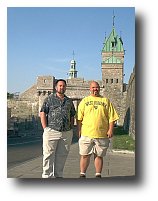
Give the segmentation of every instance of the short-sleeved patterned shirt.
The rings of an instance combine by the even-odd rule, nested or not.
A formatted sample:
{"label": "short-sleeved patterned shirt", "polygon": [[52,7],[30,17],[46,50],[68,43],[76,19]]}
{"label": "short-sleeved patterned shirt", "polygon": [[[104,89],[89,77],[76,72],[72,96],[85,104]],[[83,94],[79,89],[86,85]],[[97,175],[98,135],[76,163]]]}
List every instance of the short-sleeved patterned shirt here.
{"label": "short-sleeved patterned shirt", "polygon": [[60,131],[67,131],[71,129],[71,117],[74,117],[75,115],[75,110],[74,105],[71,99],[64,95],[64,99],[62,100],[54,94],[51,94],[45,99],[41,108],[40,112],[44,112],[47,116],[47,126],[55,130]]}

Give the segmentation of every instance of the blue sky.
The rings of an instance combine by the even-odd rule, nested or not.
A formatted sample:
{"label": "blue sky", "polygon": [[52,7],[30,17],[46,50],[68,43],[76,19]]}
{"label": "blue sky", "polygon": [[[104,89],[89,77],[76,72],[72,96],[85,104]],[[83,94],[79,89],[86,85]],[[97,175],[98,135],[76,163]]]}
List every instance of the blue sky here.
{"label": "blue sky", "polygon": [[125,77],[123,81],[127,83],[131,73],[135,64],[135,11],[134,7],[118,7],[116,8],[106,7],[44,7],[11,7],[7,9],[7,91],[11,93],[19,92],[23,92],[34,84],[38,75],[51,75],[57,78],[68,78],[67,72],[68,73],[70,66],[70,62],[73,57],[72,53],[75,52],[76,67],[78,72],[78,77],[82,77],[86,80],[101,80],[101,51],[103,47],[104,37],[109,35],[112,29],[112,21],[113,9],[115,16],[115,26],[117,34],[122,36],[123,41],[125,51],[126,49],[124,68]]}

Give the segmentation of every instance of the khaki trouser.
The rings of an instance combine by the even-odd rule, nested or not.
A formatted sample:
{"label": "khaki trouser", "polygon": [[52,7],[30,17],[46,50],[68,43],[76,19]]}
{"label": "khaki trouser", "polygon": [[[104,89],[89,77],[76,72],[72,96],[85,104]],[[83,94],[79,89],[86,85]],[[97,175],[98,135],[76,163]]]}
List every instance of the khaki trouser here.
{"label": "khaki trouser", "polygon": [[89,155],[93,153],[97,155],[97,156],[104,157],[106,154],[107,150],[109,146],[109,142],[110,142],[109,138],[94,138],[92,139],[87,136],[81,136],[79,140],[79,149],[80,155]]}
{"label": "khaki trouser", "polygon": [[44,130],[43,137],[43,169],[42,178],[62,177],[63,177],[63,173],[64,167],[70,148],[71,142],[72,142],[73,130],[62,132],[56,131],[48,127],[47,126]]}

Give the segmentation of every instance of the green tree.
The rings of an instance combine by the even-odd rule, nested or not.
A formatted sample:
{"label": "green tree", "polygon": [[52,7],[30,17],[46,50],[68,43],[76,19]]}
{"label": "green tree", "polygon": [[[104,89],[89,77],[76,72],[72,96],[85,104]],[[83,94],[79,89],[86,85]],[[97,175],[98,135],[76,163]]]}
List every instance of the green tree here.
{"label": "green tree", "polygon": [[7,99],[13,99],[14,95],[15,94],[7,92]]}

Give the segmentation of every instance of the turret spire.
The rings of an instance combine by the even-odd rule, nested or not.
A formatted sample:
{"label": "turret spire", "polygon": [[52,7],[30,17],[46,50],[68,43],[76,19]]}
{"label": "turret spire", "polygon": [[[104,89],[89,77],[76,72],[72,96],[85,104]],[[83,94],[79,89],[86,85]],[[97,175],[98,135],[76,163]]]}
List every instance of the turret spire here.
{"label": "turret spire", "polygon": [[74,59],[74,54],[75,56],[74,49],[72,55],[73,55],[73,59],[71,61],[69,73],[69,79],[73,78],[77,78],[77,74],[76,65],[76,61]]}
{"label": "turret spire", "polygon": [[74,61],[74,56],[75,54],[73,49],[73,51],[73,59]]}
{"label": "turret spire", "polygon": [[113,11],[113,17],[112,15],[113,21],[113,28],[114,26],[114,19],[115,17],[114,13],[114,9]]}

